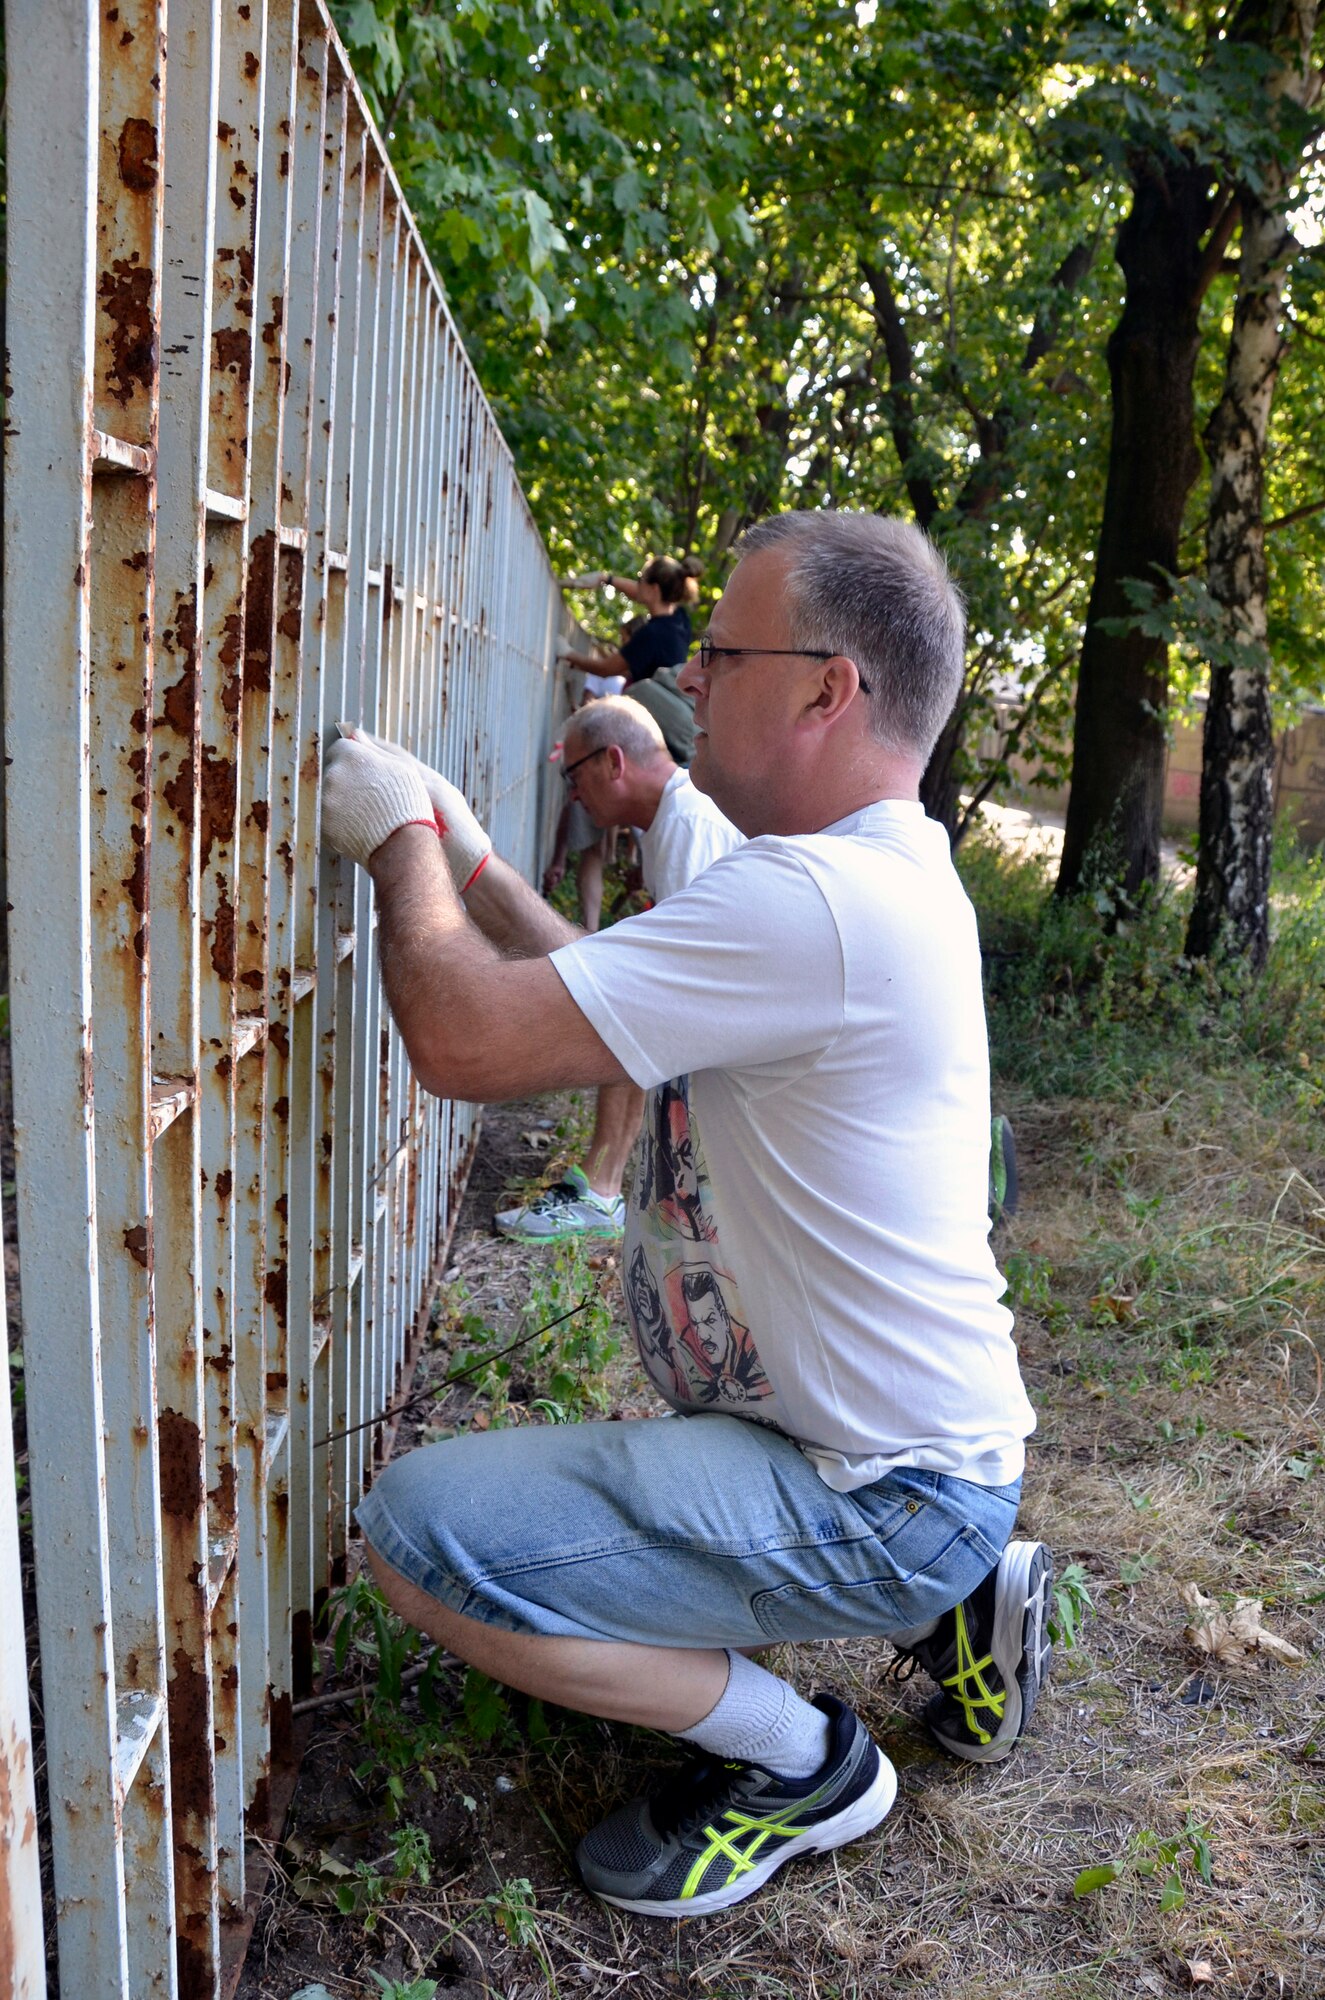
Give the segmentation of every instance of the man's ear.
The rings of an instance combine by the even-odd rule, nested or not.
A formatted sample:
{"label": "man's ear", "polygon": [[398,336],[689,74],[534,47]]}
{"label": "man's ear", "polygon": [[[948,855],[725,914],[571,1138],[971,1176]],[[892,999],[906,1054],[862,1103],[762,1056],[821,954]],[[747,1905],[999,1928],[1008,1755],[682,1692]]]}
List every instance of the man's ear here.
{"label": "man's ear", "polygon": [[860,685],[860,673],[855,663],[847,656],[834,655],[821,663],[816,694],[809,706],[825,721],[836,719],[849,705],[856,696]]}

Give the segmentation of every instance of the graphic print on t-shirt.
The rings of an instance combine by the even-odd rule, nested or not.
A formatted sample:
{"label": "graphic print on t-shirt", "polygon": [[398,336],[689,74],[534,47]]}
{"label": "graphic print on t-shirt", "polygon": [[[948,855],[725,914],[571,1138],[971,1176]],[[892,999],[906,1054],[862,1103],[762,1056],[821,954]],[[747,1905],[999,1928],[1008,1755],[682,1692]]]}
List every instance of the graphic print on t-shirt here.
{"label": "graphic print on t-shirt", "polygon": [[627,1305],[643,1364],[657,1387],[674,1404],[737,1411],[773,1393],[744,1318],[735,1281],[721,1266],[710,1184],[699,1134],[690,1114],[688,1078],[679,1078],[658,1087],[650,1095],[632,1201],[632,1224],[626,1274]]}

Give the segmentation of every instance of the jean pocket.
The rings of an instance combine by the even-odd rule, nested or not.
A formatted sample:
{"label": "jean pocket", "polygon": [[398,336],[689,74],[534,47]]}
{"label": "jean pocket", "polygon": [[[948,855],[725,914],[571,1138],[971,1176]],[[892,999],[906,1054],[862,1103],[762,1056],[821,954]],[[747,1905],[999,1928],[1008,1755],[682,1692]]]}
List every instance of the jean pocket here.
{"label": "jean pocket", "polygon": [[919,1623],[967,1597],[999,1559],[999,1553],[974,1523],[957,1527],[942,1518],[909,1535],[904,1528],[872,1549],[865,1574],[807,1576],[755,1593],[750,1610],[768,1639],[785,1642],[857,1637],[878,1637]]}

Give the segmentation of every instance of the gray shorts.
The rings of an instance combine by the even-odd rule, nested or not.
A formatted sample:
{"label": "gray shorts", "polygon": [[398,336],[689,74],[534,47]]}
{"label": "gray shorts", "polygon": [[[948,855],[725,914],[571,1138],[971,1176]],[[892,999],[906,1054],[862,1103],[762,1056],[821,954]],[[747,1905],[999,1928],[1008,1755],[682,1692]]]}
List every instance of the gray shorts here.
{"label": "gray shorts", "polygon": [[394,1570],[456,1612],[509,1631],[691,1647],[883,1635],[922,1625],[967,1596],[997,1561],[1014,1526],[1021,1484],[993,1489],[935,1472],[903,1468],[849,1495],[829,1490],[797,1446],[777,1432],[723,1413],[515,1428],[465,1436],[409,1453],[386,1468],[358,1509],[358,1521],[371,1546]]}

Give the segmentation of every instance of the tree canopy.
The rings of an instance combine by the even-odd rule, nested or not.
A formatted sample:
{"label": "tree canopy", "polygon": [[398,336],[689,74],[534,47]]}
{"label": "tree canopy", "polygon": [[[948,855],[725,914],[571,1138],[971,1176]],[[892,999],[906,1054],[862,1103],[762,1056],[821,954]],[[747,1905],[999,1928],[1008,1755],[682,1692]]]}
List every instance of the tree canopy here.
{"label": "tree canopy", "polygon": [[[716,584],[740,528],[766,511],[793,505],[861,505],[912,514],[944,546],[971,604],[971,648],[965,702],[927,784],[928,806],[959,828],[959,798],[997,781],[1002,759],[988,728],[997,694],[1017,691],[1021,751],[1061,772],[1105,503],[1112,429],[1108,339],[1126,308],[1126,226],[1141,187],[1190,174],[1207,259],[1194,312],[1192,477],[1179,505],[1170,575],[1133,576],[1121,612],[1151,628],[1178,703],[1202,686],[1219,639],[1218,609],[1203,583],[1208,474],[1194,439],[1219,401],[1236,293],[1236,188],[1258,186],[1286,159],[1289,207],[1318,200],[1313,112],[1267,120],[1272,58],[1255,31],[1258,3],[1128,6],[1049,0],[912,0],[704,5],[663,0],[340,0],[334,8],[556,562],[625,568],[652,551],[698,552]],[[1280,714],[1325,687],[1325,611],[1318,538],[1325,417],[1325,322],[1318,220],[1298,215],[1300,246],[1286,284],[1288,334],[1265,454],[1269,647]]]}

